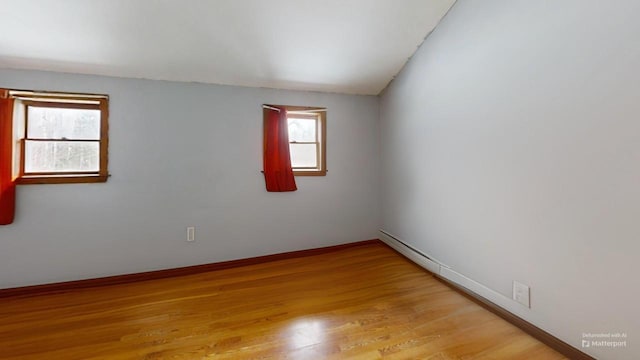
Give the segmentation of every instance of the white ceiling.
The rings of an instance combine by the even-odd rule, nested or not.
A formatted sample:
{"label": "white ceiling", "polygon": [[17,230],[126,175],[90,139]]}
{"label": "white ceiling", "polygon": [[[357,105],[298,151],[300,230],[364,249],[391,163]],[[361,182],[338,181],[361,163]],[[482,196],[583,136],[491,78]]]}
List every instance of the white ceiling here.
{"label": "white ceiling", "polygon": [[0,17],[2,24],[0,35],[0,67],[166,80],[375,95],[379,93],[400,70],[428,33],[433,29],[455,0],[0,0]]}

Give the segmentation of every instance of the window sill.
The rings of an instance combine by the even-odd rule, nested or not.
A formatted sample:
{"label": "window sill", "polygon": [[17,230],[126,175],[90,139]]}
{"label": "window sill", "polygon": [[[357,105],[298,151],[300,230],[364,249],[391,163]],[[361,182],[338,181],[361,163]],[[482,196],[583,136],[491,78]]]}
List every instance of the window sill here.
{"label": "window sill", "polygon": [[327,172],[327,170],[323,170],[319,171],[293,171],[294,176],[326,176]]}
{"label": "window sill", "polygon": [[110,175],[56,175],[54,176],[49,175],[45,176],[24,176],[15,180],[16,184],[22,185],[41,184],[55,184],[78,183],[97,183],[106,182],[109,176]]}

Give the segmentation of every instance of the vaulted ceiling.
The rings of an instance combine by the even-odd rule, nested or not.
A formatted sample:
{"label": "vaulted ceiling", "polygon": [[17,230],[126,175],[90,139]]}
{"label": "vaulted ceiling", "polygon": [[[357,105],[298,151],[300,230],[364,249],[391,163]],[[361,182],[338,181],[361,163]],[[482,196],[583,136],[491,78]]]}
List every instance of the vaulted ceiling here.
{"label": "vaulted ceiling", "polygon": [[388,84],[452,5],[455,0],[66,0],[2,0],[0,8],[2,27],[0,34],[0,67],[152,79],[373,95],[378,94]]}

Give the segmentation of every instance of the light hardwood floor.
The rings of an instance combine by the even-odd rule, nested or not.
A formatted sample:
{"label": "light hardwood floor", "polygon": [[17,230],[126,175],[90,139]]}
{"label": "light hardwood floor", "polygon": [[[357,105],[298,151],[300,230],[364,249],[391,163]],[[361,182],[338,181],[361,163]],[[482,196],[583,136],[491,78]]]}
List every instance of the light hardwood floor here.
{"label": "light hardwood floor", "polygon": [[186,276],[31,297],[0,299],[0,359],[328,359],[559,359],[564,357],[492,313],[484,309],[437,280],[430,274],[383,245],[374,244],[345,249],[327,254],[298,258]]}

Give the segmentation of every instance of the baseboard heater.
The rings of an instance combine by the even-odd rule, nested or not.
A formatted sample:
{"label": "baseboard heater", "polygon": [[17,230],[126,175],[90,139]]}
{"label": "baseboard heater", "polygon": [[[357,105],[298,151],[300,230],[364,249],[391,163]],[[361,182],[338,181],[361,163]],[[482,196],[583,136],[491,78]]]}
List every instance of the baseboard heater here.
{"label": "baseboard heater", "polygon": [[440,279],[487,309],[513,324],[570,359],[583,360],[595,360],[594,358],[524,319],[522,315],[529,310],[516,303],[511,299],[455,271],[432,256],[421,251],[401,240],[397,237],[384,230],[380,230],[380,240],[413,262],[431,272]]}
{"label": "baseboard heater", "polygon": [[515,313],[522,313],[522,309],[517,308],[521,305],[514,303],[511,299],[452,269],[447,265],[428,254],[419,250],[403,241],[397,237],[384,230],[379,230],[381,240],[407,258],[438,276],[456,284],[506,309]]}
{"label": "baseboard heater", "polygon": [[430,256],[424,253],[387,232],[383,230],[379,230],[381,234],[381,240],[400,253],[414,262],[435,274],[440,274],[441,263],[435,260]]}

